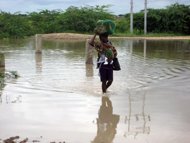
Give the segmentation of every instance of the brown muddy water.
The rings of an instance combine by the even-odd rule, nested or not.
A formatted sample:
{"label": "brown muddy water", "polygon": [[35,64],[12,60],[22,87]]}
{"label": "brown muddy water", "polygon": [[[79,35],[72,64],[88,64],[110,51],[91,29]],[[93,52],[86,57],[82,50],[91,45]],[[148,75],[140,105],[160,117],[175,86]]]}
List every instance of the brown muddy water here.
{"label": "brown muddy water", "polygon": [[36,141],[43,142],[50,142],[83,143],[189,143],[190,136],[190,41],[186,40],[182,41],[167,41],[120,40],[112,40],[118,51],[118,58],[120,62],[122,70],[114,72],[114,81],[107,94],[102,96],[101,89],[101,85],[95,63],[96,59],[96,53],[94,53],[94,65],[85,65],[85,42],[47,41],[42,41],[42,54],[35,54],[35,43],[33,39],[26,40],[8,41],[0,41],[0,48],[5,57],[5,71],[17,71],[20,76],[18,79],[7,79],[1,89],[0,104],[0,142],[12,136],[20,136],[21,139],[28,138],[28,142],[32,142]]}

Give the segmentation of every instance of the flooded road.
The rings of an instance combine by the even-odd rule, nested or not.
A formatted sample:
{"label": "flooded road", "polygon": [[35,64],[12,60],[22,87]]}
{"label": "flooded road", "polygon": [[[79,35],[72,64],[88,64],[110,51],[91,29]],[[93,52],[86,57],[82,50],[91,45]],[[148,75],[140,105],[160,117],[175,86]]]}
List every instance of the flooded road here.
{"label": "flooded road", "polygon": [[29,137],[29,142],[36,140],[42,142],[49,142],[53,141],[57,142],[76,143],[150,143],[188,143],[190,139],[190,58],[190,41],[166,41],[120,40],[113,40],[112,42],[118,50],[118,58],[120,62],[122,71],[114,71],[114,81],[107,94],[103,96],[101,92],[101,85],[96,64],[96,53],[94,50],[94,65],[85,65],[85,41],[70,42],[64,41],[42,41],[42,54],[35,54],[35,43],[33,39],[29,39],[21,41],[0,41],[0,48],[5,58],[5,71],[17,71],[20,76],[18,79],[9,79],[5,81],[5,85],[1,88],[0,105],[0,142],[4,139],[17,135],[23,138]]}

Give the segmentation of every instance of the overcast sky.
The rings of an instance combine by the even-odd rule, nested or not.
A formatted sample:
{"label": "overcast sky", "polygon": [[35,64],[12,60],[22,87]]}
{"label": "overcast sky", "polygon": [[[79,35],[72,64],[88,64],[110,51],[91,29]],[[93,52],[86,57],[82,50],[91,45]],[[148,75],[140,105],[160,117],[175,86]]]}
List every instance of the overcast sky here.
{"label": "overcast sky", "polygon": [[[130,0],[0,0],[0,10],[6,12],[12,12],[10,13],[18,12],[22,13],[29,12],[34,12],[34,11],[38,12],[41,10],[47,9],[50,10],[56,10],[58,9],[65,10],[70,6],[83,7],[89,5],[89,6],[104,5],[108,5],[108,4],[112,5],[109,9],[109,11],[116,15],[121,14],[125,14],[130,12]],[[190,5],[190,0],[147,0],[148,2],[148,8],[164,8],[167,6],[176,2],[183,4]],[[133,0],[134,2],[134,12],[137,12],[143,9],[144,7],[144,0]]]}

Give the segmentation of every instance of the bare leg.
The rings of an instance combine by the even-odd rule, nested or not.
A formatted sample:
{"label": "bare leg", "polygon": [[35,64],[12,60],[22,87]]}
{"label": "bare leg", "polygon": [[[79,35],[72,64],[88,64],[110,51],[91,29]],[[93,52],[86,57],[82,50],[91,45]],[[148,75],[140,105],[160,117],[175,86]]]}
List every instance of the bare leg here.
{"label": "bare leg", "polygon": [[106,81],[102,81],[102,92],[105,93],[106,93],[107,85],[106,86]]}
{"label": "bare leg", "polygon": [[111,80],[107,82],[106,85],[106,89],[111,85],[113,81]]}

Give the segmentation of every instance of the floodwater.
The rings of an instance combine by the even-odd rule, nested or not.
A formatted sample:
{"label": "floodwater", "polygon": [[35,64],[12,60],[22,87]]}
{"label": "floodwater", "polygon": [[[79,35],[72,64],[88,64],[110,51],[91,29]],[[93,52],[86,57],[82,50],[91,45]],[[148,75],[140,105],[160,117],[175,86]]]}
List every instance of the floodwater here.
{"label": "floodwater", "polygon": [[186,40],[182,41],[160,41],[126,40],[122,39],[118,40],[112,40],[118,51],[118,58],[120,62],[122,71],[114,71],[114,81],[105,96],[101,92],[101,84],[96,66],[96,52],[94,52],[94,65],[85,65],[85,41],[67,42],[69,41],[42,41],[42,54],[35,54],[35,42],[32,38],[27,40],[5,41],[0,41],[0,48],[5,58],[5,71],[17,71],[20,76],[18,79],[6,79],[4,87],[1,88],[0,105],[0,142],[12,136],[20,136],[21,139],[28,138],[30,142],[38,141],[43,142],[50,142],[83,143],[189,143],[190,136],[190,41]]}

